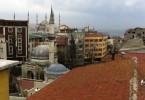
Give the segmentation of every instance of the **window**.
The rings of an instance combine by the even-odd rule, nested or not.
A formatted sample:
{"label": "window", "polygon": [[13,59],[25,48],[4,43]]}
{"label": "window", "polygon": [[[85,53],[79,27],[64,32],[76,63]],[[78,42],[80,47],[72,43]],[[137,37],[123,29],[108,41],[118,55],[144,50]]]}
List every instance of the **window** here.
{"label": "window", "polygon": [[91,49],[89,50],[92,52],[95,50]]}
{"label": "window", "polygon": [[98,39],[95,39],[95,42],[98,42]]}
{"label": "window", "polygon": [[82,41],[80,40],[78,40],[78,43],[82,43]]}
{"label": "window", "polygon": [[12,35],[8,35],[8,44],[10,47],[13,43],[13,36]]}
{"label": "window", "polygon": [[100,43],[102,40],[103,39],[99,39]]}
{"label": "window", "polygon": [[18,38],[22,38],[22,35],[20,34],[18,34]]}
{"label": "window", "polygon": [[96,51],[98,51],[98,49],[93,50]]}
{"label": "window", "polygon": [[90,42],[93,42],[93,39],[90,39]]}
{"label": "window", "polygon": [[22,49],[21,45],[20,47],[19,45],[18,49]]}
{"label": "window", "polygon": [[99,53],[98,56],[102,56],[102,53]]}
{"label": "window", "polygon": [[3,53],[3,48],[0,48],[0,52]]}
{"label": "window", "polygon": [[13,32],[13,28],[11,27],[9,27],[8,30],[9,33],[12,33]]}
{"label": "window", "polygon": [[83,45],[79,45],[79,48],[83,48]]}
{"label": "window", "polygon": [[87,40],[86,38],[85,42],[89,42],[88,38]]}
{"label": "window", "polygon": [[20,34],[18,34],[18,54],[22,54],[22,35]]}
{"label": "window", "polygon": [[102,49],[98,49],[98,51],[102,51]]}
{"label": "window", "polygon": [[85,52],[88,52],[89,50],[90,49],[85,49]]}
{"label": "window", "polygon": [[86,57],[88,57],[88,54],[85,54]]}
{"label": "window", "polygon": [[90,46],[94,46],[94,44],[90,44]]}
{"label": "window", "polygon": [[22,52],[22,50],[18,50],[18,54],[21,54]]}
{"label": "window", "polygon": [[18,27],[20,28],[17,28],[17,32],[20,33],[22,32],[22,28]]}
{"label": "window", "polygon": [[13,46],[9,46],[9,55],[12,55],[13,53]]}
{"label": "window", "polygon": [[102,44],[98,44],[98,46],[102,46]]}
{"label": "window", "polygon": [[19,37],[18,39],[18,43],[21,43],[22,41]]}
{"label": "window", "polygon": [[19,46],[22,46],[22,43],[18,43]]}
{"label": "window", "polygon": [[89,47],[89,45],[87,44],[85,44],[85,47]]}
{"label": "window", "polygon": [[98,46],[98,44],[94,44],[94,46]]}
{"label": "window", "polygon": [[97,53],[95,53],[94,56],[97,56]]}
{"label": "window", "polygon": [[80,59],[84,57],[81,55],[78,56],[79,60]]}

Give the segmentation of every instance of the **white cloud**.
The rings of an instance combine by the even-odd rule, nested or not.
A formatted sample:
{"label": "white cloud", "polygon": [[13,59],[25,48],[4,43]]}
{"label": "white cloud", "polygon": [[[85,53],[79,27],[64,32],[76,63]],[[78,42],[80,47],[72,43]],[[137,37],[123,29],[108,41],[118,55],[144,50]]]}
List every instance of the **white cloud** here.
{"label": "white cloud", "polygon": [[125,3],[126,6],[131,7],[135,5],[136,4],[138,0],[126,0]]}
{"label": "white cloud", "polygon": [[[144,18],[145,14],[142,12],[145,12],[145,4],[144,0],[0,0],[0,12],[1,18],[6,19],[4,18],[10,19],[12,18],[14,11],[16,14],[16,18],[22,18],[24,15],[25,19],[28,11],[30,12],[30,20],[34,22],[35,22],[35,17],[37,12],[39,16],[39,21],[43,20],[45,15],[45,13],[50,14],[50,8],[52,4],[54,10],[55,16],[56,21],[58,21],[58,13],[60,13],[61,14],[62,22],[70,23],[78,22],[77,25],[81,25],[83,23],[89,23],[94,25],[97,24],[101,25],[101,23],[103,28],[107,23],[108,23],[110,19],[115,20],[114,23],[110,23],[117,27],[117,24],[114,24],[118,22],[118,21],[122,22],[129,17],[130,19],[130,17],[135,18],[130,20],[134,21],[135,19],[138,20],[138,17]],[[139,15],[141,16],[136,16]],[[109,27],[112,25],[108,26]]]}

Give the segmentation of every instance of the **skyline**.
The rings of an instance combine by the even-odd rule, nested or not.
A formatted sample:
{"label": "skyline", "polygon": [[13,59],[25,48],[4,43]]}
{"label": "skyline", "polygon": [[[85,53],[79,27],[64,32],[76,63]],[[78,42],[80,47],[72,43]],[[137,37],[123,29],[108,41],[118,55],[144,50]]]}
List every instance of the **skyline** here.
{"label": "skyline", "polygon": [[76,27],[81,28],[90,25],[91,29],[93,27],[97,30],[109,30],[124,30],[124,31],[129,28],[141,27],[145,27],[145,24],[143,20],[145,19],[145,4],[144,0],[108,0],[86,0],[84,3],[84,0],[72,0],[74,1],[68,0],[18,0],[0,0],[0,11],[1,15],[0,19],[13,19],[14,12],[15,14],[15,18],[19,20],[26,20],[28,12],[29,12],[30,19],[30,23],[35,23],[36,18],[36,14],[38,14],[38,19],[39,23],[43,20],[45,19],[45,13],[47,13],[47,20],[49,20],[50,14],[51,4],[52,6],[54,11],[55,19],[55,25],[58,26],[59,14],[60,13],[61,20],[61,24],[65,24],[71,27]]}

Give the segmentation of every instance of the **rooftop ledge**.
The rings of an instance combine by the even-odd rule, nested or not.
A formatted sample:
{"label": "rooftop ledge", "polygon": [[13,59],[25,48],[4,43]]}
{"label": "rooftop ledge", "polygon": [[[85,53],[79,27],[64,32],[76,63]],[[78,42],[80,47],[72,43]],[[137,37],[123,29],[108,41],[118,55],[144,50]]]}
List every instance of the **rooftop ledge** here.
{"label": "rooftop ledge", "polygon": [[11,60],[0,59],[0,71],[8,68],[16,65],[19,64],[19,61],[15,61]]}
{"label": "rooftop ledge", "polygon": [[122,48],[118,51],[123,51],[136,50],[145,49],[145,47],[135,47],[133,48]]}

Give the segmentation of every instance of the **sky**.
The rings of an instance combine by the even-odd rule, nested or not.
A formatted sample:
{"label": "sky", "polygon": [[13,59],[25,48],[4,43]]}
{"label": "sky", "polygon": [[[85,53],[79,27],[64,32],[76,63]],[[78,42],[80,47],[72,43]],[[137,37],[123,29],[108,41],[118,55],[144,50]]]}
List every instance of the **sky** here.
{"label": "sky", "polygon": [[82,28],[89,25],[92,29],[94,27],[96,30],[110,32],[114,33],[120,30],[122,32],[129,28],[141,27],[145,27],[145,0],[0,0],[0,19],[13,19],[14,11],[15,13],[15,18],[19,20],[26,20],[28,12],[29,12],[30,19],[30,23],[36,23],[36,14],[38,14],[38,21],[40,22],[45,19],[45,14],[46,12],[49,20],[51,5],[52,5],[54,11],[55,17],[55,22],[56,26],[58,26],[59,14],[61,19],[61,24],[65,24],[71,27],[75,27]]}

